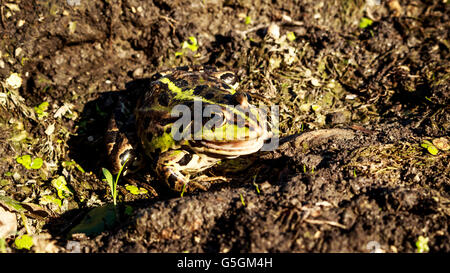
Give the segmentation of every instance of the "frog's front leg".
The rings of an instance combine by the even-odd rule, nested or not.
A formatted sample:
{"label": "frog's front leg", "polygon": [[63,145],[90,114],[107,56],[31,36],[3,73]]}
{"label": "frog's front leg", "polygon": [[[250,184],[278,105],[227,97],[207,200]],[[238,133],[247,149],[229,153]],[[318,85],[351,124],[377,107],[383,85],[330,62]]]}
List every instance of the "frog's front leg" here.
{"label": "frog's front leg", "polygon": [[200,155],[183,150],[171,150],[160,154],[157,164],[156,169],[158,176],[166,182],[169,188],[175,191],[182,192],[182,191],[191,192],[196,189],[200,189],[205,191],[209,188],[209,183],[203,183],[200,181],[194,181],[189,179],[189,175],[198,173],[214,165],[219,160],[210,158],[206,158]]}

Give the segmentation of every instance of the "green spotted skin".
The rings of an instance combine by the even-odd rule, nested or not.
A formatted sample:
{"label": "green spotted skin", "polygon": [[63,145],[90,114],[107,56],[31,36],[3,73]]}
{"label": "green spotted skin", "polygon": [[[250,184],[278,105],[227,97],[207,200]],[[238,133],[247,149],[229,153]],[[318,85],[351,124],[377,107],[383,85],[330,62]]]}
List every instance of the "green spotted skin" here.
{"label": "green spotted skin", "polygon": [[[232,158],[253,153],[259,150],[270,135],[266,128],[261,113],[256,107],[249,103],[248,96],[245,92],[237,91],[238,81],[234,73],[230,71],[219,71],[213,67],[201,66],[180,67],[155,74],[147,91],[142,94],[134,108],[134,113],[126,113],[121,116],[133,117],[135,132],[123,135],[118,128],[117,114],[111,118],[107,133],[107,150],[113,166],[113,171],[120,169],[126,160],[131,160],[126,166],[135,166],[137,170],[146,157],[152,162],[158,178],[174,191],[192,191],[196,189],[206,190],[212,178],[205,182],[190,178],[217,164],[223,159]],[[181,105],[190,110],[189,123],[183,128],[184,138],[178,139],[173,137],[172,130],[179,117],[171,114],[174,107]],[[209,107],[214,107],[214,113],[209,117],[202,117],[195,119],[195,105],[200,102],[202,113]],[[212,117],[217,118],[215,125],[210,127]]]}

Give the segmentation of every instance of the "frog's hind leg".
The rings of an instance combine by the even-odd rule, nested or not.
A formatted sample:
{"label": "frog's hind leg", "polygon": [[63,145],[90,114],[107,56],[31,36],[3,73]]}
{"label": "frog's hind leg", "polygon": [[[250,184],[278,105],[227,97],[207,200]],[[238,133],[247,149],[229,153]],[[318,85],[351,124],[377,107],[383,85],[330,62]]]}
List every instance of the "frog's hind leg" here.
{"label": "frog's hind leg", "polygon": [[106,152],[109,159],[112,169],[112,173],[117,174],[122,168],[126,167],[123,171],[124,176],[128,172],[134,172],[142,167],[143,163],[143,159],[137,151],[135,137],[128,135],[124,133],[128,128],[124,129],[124,125],[117,121],[117,113],[113,113],[113,114],[109,121],[108,128],[105,134]]}

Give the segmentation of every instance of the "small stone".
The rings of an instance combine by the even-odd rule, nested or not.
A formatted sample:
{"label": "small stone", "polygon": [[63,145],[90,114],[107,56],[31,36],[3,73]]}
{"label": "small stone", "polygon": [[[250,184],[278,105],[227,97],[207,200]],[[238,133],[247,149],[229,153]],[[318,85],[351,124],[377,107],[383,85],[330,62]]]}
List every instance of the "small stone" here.
{"label": "small stone", "polygon": [[51,135],[52,135],[55,129],[55,125],[54,124],[50,124],[45,131],[45,134],[50,136]]}
{"label": "small stone", "polygon": [[444,137],[440,137],[442,138],[436,138],[432,140],[433,145],[440,150],[445,151],[449,150],[450,148],[450,143],[448,139]]}
{"label": "small stone", "polygon": [[73,7],[74,6],[79,6],[81,3],[80,4],[81,0],[67,0],[67,3],[68,5]]}
{"label": "small stone", "polygon": [[133,78],[136,78],[134,79],[142,77],[143,73],[143,68],[139,67],[140,68],[135,69],[132,74]]}
{"label": "small stone", "polygon": [[313,86],[317,87],[321,85],[318,79],[314,78],[310,78],[312,79],[310,81]]}
{"label": "small stone", "polygon": [[11,88],[16,89],[20,88],[20,87],[22,84],[22,80],[18,73],[12,73],[6,80],[6,85]]}
{"label": "small stone", "polygon": [[23,51],[23,49],[19,47],[20,48],[16,48],[15,51],[15,56],[16,58],[20,56]]}
{"label": "small stone", "polygon": [[275,23],[271,23],[269,27],[268,28],[268,32],[269,36],[275,39],[276,40],[280,38],[280,27],[276,24]]}
{"label": "small stone", "polygon": [[25,23],[25,21],[23,20],[19,20],[17,23],[17,27],[19,28],[23,26]]}

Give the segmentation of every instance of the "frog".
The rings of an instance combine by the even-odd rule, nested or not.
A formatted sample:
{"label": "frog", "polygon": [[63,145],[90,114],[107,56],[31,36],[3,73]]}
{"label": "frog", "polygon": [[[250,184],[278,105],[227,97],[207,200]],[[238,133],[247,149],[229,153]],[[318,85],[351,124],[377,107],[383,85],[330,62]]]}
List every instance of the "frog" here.
{"label": "frog", "polygon": [[[212,66],[199,65],[176,67],[155,73],[150,79],[150,84],[143,89],[134,106],[120,100],[109,121],[105,139],[107,154],[111,164],[112,172],[117,173],[124,168],[124,174],[140,172],[151,168],[155,171],[157,179],[175,192],[192,192],[198,190],[206,191],[215,179],[200,174],[213,167],[222,164],[224,160],[230,160],[258,152],[272,134],[261,110],[251,103],[252,98],[249,92],[239,90],[239,82],[235,72],[228,70],[220,70]],[[180,114],[173,109],[183,110],[185,123],[180,123]]]}

